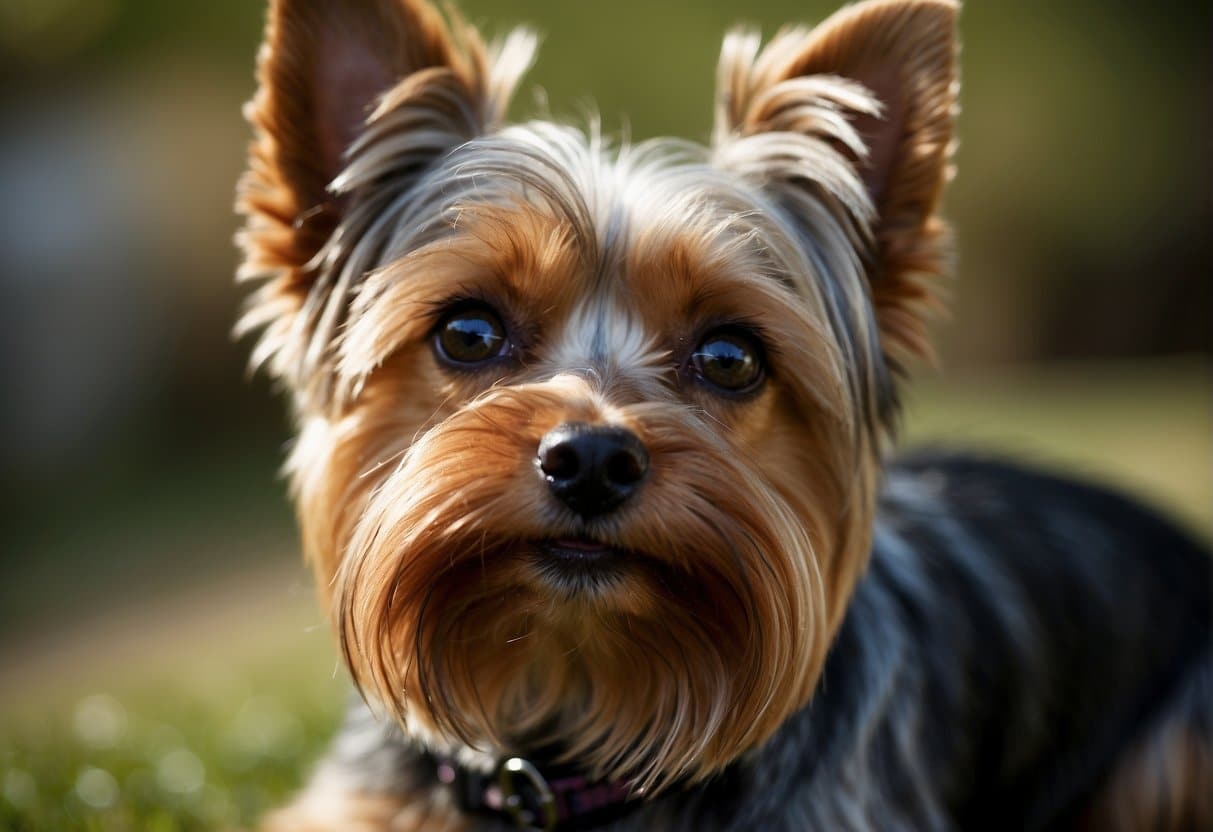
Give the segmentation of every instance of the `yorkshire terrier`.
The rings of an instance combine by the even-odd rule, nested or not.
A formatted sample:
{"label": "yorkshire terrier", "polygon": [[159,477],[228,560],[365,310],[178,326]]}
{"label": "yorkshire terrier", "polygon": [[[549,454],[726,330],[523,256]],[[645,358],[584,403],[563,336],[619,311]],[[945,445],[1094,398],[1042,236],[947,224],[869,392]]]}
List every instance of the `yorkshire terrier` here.
{"label": "yorkshire terrier", "polygon": [[904,365],[930,352],[923,329],[948,263],[948,229],[937,213],[950,168],[958,90],[954,0],[871,0],[844,9],[816,28],[786,28],[765,45],[749,30],[724,39],[711,143],[663,139],[631,145],[546,121],[505,124],[508,100],[532,60],[537,38],[521,29],[490,45],[452,10],[441,14],[423,0],[271,0],[256,96],[246,111],[256,133],[241,190],[243,277],[261,281],[241,325],[261,333],[252,358],[289,391],[299,432],[286,463],[307,554],[360,698],[300,797],[265,821],[270,830],[1045,830],[1207,830],[1213,827],[1213,673],[1210,553],[1149,511],[1108,492],[993,462],[944,456],[889,462]]}

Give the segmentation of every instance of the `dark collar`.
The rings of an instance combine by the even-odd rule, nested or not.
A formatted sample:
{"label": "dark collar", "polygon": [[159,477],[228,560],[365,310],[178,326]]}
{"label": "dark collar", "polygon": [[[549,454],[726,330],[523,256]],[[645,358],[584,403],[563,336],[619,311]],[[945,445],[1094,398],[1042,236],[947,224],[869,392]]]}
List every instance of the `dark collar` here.
{"label": "dark collar", "polygon": [[434,757],[433,762],[437,779],[451,789],[458,804],[464,811],[492,815],[512,823],[521,829],[548,832],[570,832],[590,829],[618,818],[641,805],[642,799],[620,781],[591,781],[571,765],[539,765],[519,757],[505,758],[490,775],[469,769],[449,759]]}

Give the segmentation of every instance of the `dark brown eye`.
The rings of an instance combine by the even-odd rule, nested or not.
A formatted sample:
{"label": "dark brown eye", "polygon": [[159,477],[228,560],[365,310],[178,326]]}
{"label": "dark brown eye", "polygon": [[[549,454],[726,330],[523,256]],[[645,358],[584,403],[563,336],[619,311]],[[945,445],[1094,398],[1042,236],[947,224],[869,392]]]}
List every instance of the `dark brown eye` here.
{"label": "dark brown eye", "polygon": [[704,338],[691,356],[691,364],[698,377],[710,385],[730,393],[741,393],[748,392],[758,387],[765,375],[761,350],[755,339],[743,333],[732,331],[718,331],[709,334]]}
{"label": "dark brown eye", "polygon": [[460,310],[450,315],[442,321],[435,334],[435,347],[441,357],[455,364],[468,365],[478,364],[503,355],[508,348],[508,342],[503,324],[497,315],[486,307],[473,307]]}

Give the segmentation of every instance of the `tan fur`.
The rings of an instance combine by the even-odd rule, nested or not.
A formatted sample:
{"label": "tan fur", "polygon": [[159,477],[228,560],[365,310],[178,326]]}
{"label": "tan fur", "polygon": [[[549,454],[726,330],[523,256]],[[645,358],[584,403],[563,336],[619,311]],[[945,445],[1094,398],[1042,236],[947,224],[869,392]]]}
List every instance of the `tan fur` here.
{"label": "tan fur", "polygon": [[[714,421],[687,410],[677,398],[637,381],[647,395],[631,405],[634,376],[622,371],[602,384],[537,364],[534,383],[483,393],[441,372],[428,350],[391,342],[391,359],[381,367],[375,348],[358,349],[359,332],[388,333],[408,344],[429,330],[423,314],[444,289],[442,276],[462,265],[465,286],[475,287],[477,274],[511,276],[485,283],[499,308],[510,308],[509,295],[525,298],[535,326],[559,324],[578,289],[569,272],[576,259],[552,250],[551,222],[511,219],[471,226],[461,243],[423,257],[425,280],[397,280],[392,288],[410,292],[381,305],[401,320],[363,319],[346,344],[350,354],[366,353],[359,367],[374,367],[351,410],[337,418],[308,421],[291,460],[305,543],[327,595],[330,591],[354,676],[417,730],[509,745],[558,722],[584,761],[609,773],[645,771],[654,781],[711,774],[771,732],[807,699],[869,542],[860,520],[869,513],[874,472],[854,471],[848,405],[829,345],[812,319],[787,318],[791,298],[774,283],[709,271],[712,259],[700,245],[698,262],[672,245],[668,259],[649,258],[620,289],[620,302],[668,330],[670,342],[653,346],[657,354],[671,353],[696,321],[727,308],[763,322],[802,368],[783,396],[772,390],[746,408],[724,406],[705,393],[700,403]],[[658,471],[634,517],[614,534],[618,545],[657,556],[675,570],[697,576],[704,603],[675,616],[660,575],[640,575],[597,604],[596,617],[627,616],[606,629],[583,629],[580,607],[556,608],[508,550],[517,543],[559,534],[536,521],[546,493],[528,469],[542,434],[565,420],[627,424],[645,441]],[[663,651],[686,679],[654,678],[638,685],[637,670]],[[751,576],[736,572],[737,551],[782,553]],[[728,609],[737,623],[756,615],[767,623],[762,640],[737,642]],[[443,627],[457,627],[458,654],[413,645],[415,639],[435,639]],[[725,493],[702,495],[703,509],[686,505],[686,497],[723,472]],[[733,440],[718,446],[706,441],[714,424],[734,422]],[[417,696],[422,672],[447,687],[430,701]],[[660,756],[635,738],[650,729],[668,733]],[[819,441],[806,446],[797,435],[803,422],[818,425]],[[641,288],[661,283],[673,292],[638,303]],[[417,629],[427,603],[435,630]],[[510,229],[510,241],[493,237],[492,228]],[[613,668],[627,669],[622,679],[603,675]],[[567,658],[571,644],[583,655],[577,662]],[[723,507],[728,516],[704,524]],[[708,710],[688,711],[696,699]],[[647,759],[626,755],[645,748]]]}
{"label": "tan fur", "polygon": [[364,793],[349,789],[343,784],[318,778],[289,805],[266,815],[259,828],[261,832],[470,832],[483,825],[474,823],[452,806],[442,793],[388,796]]}

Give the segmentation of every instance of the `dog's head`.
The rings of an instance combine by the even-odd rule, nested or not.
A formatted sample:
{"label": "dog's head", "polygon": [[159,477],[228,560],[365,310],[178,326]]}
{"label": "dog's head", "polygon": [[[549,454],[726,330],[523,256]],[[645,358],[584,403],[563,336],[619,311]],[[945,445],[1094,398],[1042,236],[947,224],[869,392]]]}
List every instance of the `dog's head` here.
{"label": "dog's head", "polygon": [[356,682],[415,735],[440,748],[466,743],[498,750],[553,743],[594,772],[652,786],[708,776],[766,738],[809,697],[868,550],[880,454],[896,420],[896,373],[903,358],[926,351],[921,315],[932,294],[921,278],[942,272],[945,227],[935,214],[947,176],[956,96],[953,2],[949,0],[878,0],[846,9],[814,30],[788,28],[761,49],[757,35],[737,31],[726,39],[719,67],[715,133],[708,147],[671,139],[617,148],[597,135],[546,122],[504,125],[508,98],[531,61],[536,39],[522,30],[489,47],[471,27],[416,0],[273,0],[250,116],[257,134],[240,192],[246,277],[262,280],[242,324],[263,331],[254,357],[292,392],[300,433],[288,464],[306,546]]}

